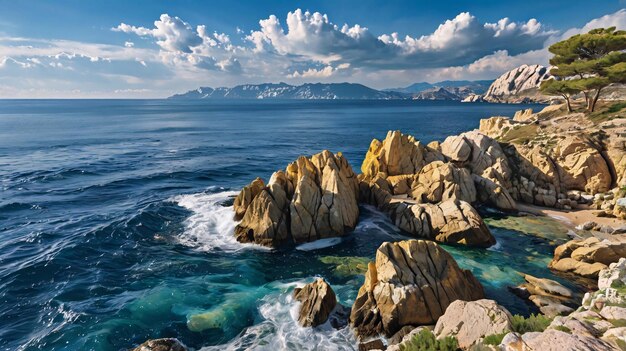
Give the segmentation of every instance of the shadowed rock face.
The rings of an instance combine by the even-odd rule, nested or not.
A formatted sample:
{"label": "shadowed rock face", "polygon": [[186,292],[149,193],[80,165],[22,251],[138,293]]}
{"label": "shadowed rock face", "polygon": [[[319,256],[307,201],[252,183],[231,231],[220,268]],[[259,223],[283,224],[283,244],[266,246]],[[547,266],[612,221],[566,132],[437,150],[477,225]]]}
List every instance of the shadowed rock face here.
{"label": "shadowed rock face", "polygon": [[365,282],[359,291],[351,312],[350,321],[360,338],[383,334],[390,337],[403,327],[409,325],[413,326],[434,324],[452,302],[459,299],[467,301],[483,298],[483,288],[470,271],[460,269],[450,254],[431,241],[410,240],[392,243],[387,242],[382,244],[377,251],[375,263],[370,261],[365,277]]}
{"label": "shadowed rock face", "polygon": [[593,237],[584,240],[576,239],[568,242],[559,246],[555,250],[553,260],[549,263],[549,268],[563,272],[568,272],[588,278],[597,278],[600,271],[608,267],[611,263],[618,262],[620,258],[626,257],[626,234],[616,234],[613,241],[601,241],[597,238]]}
{"label": "shadowed rock face", "polygon": [[258,178],[240,192],[234,203],[235,219],[242,219],[235,229],[235,235],[238,241],[255,243],[267,246],[274,247],[287,243],[301,243],[329,237],[341,236],[356,226],[359,214],[358,203],[358,185],[356,176],[345,158],[340,153],[336,155],[326,150],[309,158],[301,157],[287,167],[285,171],[278,171],[273,174],[267,186],[263,187],[263,181]]}
{"label": "shadowed rock face", "polygon": [[317,279],[315,282],[308,284],[301,288],[294,289],[294,298],[301,302],[298,321],[302,327],[315,327],[325,323],[328,319],[331,313],[337,304],[335,293],[327,282],[323,279]]}

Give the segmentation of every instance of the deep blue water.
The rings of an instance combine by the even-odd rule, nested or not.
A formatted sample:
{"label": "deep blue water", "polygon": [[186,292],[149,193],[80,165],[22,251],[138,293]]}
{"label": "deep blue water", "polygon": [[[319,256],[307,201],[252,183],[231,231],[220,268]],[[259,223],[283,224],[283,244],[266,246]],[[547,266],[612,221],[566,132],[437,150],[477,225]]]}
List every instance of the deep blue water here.
{"label": "deep blue water", "polygon": [[[232,195],[256,176],[267,177],[302,154],[308,155],[326,149],[343,152],[357,170],[373,137],[383,139],[387,131],[396,128],[427,142],[478,127],[479,119],[495,115],[510,116],[522,106],[415,101],[227,101],[223,102],[103,100],[0,100],[0,317],[0,350],[120,350],[154,337],[178,337],[190,347],[212,349],[310,349],[318,346],[330,349],[353,349],[354,341],[347,330],[337,332],[323,328],[312,331],[295,326],[290,290],[320,274],[332,284],[341,302],[350,305],[364,277],[336,270],[336,262],[373,258],[377,247],[384,241],[405,239],[380,213],[363,206],[360,224],[353,233],[336,246],[312,251],[290,250],[276,252],[238,244],[232,238]],[[463,267],[471,269],[486,287],[487,294],[515,313],[529,313],[528,305],[508,292],[505,286],[520,283],[519,271],[555,279],[546,268],[554,246],[566,237],[563,229],[553,223],[533,234],[501,227],[506,221],[495,218],[488,219],[499,244],[488,250],[447,247]],[[538,223],[525,223],[537,229]]]}

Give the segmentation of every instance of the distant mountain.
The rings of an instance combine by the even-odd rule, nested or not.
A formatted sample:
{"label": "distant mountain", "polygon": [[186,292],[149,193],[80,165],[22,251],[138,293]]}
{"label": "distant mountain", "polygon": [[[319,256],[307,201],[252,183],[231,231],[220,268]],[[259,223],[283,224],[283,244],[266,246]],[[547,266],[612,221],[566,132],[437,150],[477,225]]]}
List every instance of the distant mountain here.
{"label": "distant mountain", "polygon": [[171,96],[170,99],[373,99],[377,100],[404,99],[411,98],[407,94],[390,91],[379,91],[360,84],[350,83],[309,83],[297,86],[290,85],[282,82],[280,83],[269,83],[253,85],[248,84],[244,85],[240,85],[230,88],[216,88],[204,87],[181,94]]}
{"label": "distant mountain", "polygon": [[398,88],[386,89],[383,91],[392,91],[410,94],[417,94],[426,91],[433,91],[442,88],[453,94],[465,94],[465,96],[461,96],[454,100],[460,100],[470,94],[483,94],[489,87],[492,84],[493,80],[483,80],[473,81],[463,80],[455,81],[448,80],[434,83],[421,82],[413,84],[403,88]]}
{"label": "distant mountain", "polygon": [[549,102],[551,97],[543,95],[539,90],[540,85],[544,80],[553,79],[549,72],[550,68],[540,65],[522,65],[503,74],[494,81],[484,94],[477,94],[469,96],[462,101],[467,102],[478,102],[480,101],[506,103],[535,102]]}
{"label": "distant mountain", "polygon": [[412,99],[417,100],[462,100],[458,94],[452,92],[445,88],[434,88],[426,90],[417,93],[412,95]]}

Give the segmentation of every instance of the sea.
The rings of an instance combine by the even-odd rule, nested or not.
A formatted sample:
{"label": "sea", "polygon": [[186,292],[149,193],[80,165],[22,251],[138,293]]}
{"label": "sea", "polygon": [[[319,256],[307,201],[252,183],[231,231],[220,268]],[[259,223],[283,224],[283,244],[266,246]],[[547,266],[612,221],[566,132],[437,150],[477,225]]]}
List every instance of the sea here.
{"label": "sea", "polygon": [[[527,108],[540,109],[542,105],[515,105],[440,101],[158,100],[0,100],[0,350],[126,350],[150,338],[175,337],[196,350],[354,350],[357,343],[349,329],[335,330],[327,324],[313,329],[299,327],[296,321],[297,307],[291,296],[293,289],[323,276],[333,287],[341,304],[350,307],[364,278],[362,271],[382,242],[410,239],[376,209],[362,205],[359,225],[348,236],[275,251],[234,241],[233,198],[242,187],[258,176],[266,179],[301,155],[310,155],[326,149],[344,154],[357,173],[373,138],[383,140],[389,130],[399,130],[426,143],[477,128],[481,118],[513,115],[516,110]],[[527,315],[534,310],[507,289],[524,281],[520,272],[550,278],[579,289],[546,269],[555,246],[568,239],[568,228],[549,218],[507,216],[487,207],[480,209],[498,243],[489,249],[444,246],[463,268],[470,269],[483,285],[487,295],[514,313]]]}

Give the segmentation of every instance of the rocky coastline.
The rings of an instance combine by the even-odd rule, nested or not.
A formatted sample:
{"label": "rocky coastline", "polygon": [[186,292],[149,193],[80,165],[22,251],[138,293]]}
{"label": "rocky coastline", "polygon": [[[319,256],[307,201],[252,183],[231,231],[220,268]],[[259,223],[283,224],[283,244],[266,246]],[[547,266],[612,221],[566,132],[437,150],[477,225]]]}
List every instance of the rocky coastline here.
{"label": "rocky coastline", "polygon": [[[482,285],[470,271],[460,268],[452,256],[439,244],[487,248],[497,243],[477,208],[486,206],[510,215],[528,215],[527,206],[537,206],[562,211],[590,210],[600,218],[626,218],[626,119],[616,115],[604,120],[594,120],[583,114],[566,114],[561,104],[536,113],[530,110],[519,111],[514,118],[496,117],[481,120],[479,129],[426,144],[400,131],[389,131],[384,139],[371,141],[358,175],[343,155],[325,150],[310,157],[301,156],[283,170],[276,171],[267,183],[259,177],[243,188],[234,201],[235,220],[239,221],[233,234],[239,242],[288,249],[298,244],[347,235],[359,222],[360,205],[371,205],[382,213],[411,240],[383,243],[376,252],[375,261],[367,264],[365,279],[352,306],[343,306],[338,302],[330,284],[321,277],[293,292],[298,305],[297,323],[304,327],[316,327],[328,323],[334,328],[351,328],[359,341],[358,349],[418,350],[416,344],[429,337],[442,345],[449,342],[453,350],[624,350],[626,340],[626,229],[586,223],[579,228],[585,235],[558,246],[548,268],[585,285],[590,292],[580,302],[569,289],[554,281],[523,274],[525,283],[511,288],[514,293],[536,307],[542,315],[534,317],[542,327],[520,327],[534,323],[513,315],[495,301],[486,299]],[[169,344],[141,345],[134,350],[184,350],[184,345],[160,338]]]}

